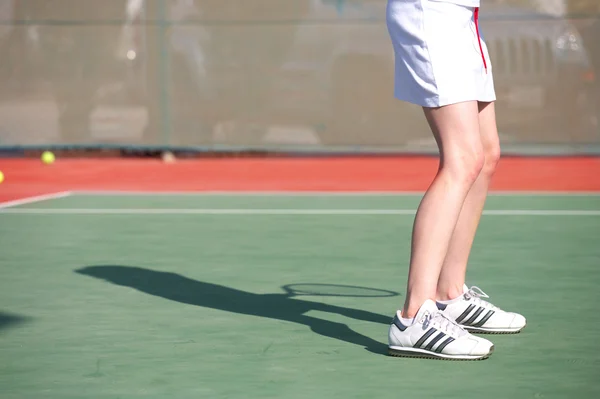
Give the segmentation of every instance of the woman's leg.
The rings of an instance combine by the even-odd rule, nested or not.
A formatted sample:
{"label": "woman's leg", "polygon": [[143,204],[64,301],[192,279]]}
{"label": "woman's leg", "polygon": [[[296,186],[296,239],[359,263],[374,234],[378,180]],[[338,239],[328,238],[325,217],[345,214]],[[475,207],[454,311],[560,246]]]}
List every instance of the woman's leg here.
{"label": "woman's leg", "polygon": [[482,170],[484,162],[484,155],[480,135],[478,102],[472,101],[435,108],[424,108],[425,114],[440,150],[440,165],[437,174],[423,198],[417,212],[413,229],[411,256],[406,299],[402,312],[404,318],[413,318],[423,303],[428,299],[435,300],[438,280],[442,266],[466,196]]}
{"label": "woman's leg", "polygon": [[477,179],[471,188],[465,200],[445,258],[437,284],[437,300],[448,300],[456,298],[462,294],[465,278],[468,260],[476,232],[485,203],[490,183],[500,157],[500,146],[496,122],[494,103],[479,103],[479,129],[485,160],[483,168]]}

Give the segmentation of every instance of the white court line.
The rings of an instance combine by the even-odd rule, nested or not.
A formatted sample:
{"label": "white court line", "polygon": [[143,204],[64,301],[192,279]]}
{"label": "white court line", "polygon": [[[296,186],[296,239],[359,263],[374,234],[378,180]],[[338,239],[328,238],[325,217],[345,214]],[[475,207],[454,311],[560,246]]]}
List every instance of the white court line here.
{"label": "white court line", "polygon": [[[25,214],[48,215],[54,214],[73,215],[414,215],[416,211],[412,209],[221,209],[217,208],[199,209],[154,209],[150,208],[134,209],[113,209],[73,208],[69,209],[51,208],[14,208],[10,209],[0,209],[0,214]],[[498,216],[600,216],[600,210],[486,210],[483,215]]]}
{"label": "white court line", "polygon": [[[73,191],[72,195],[85,196],[190,196],[226,196],[237,197],[252,196],[259,197],[263,196],[296,197],[300,197],[323,196],[328,197],[351,196],[361,197],[386,196],[422,196],[425,191],[286,191],[175,191],[145,191],[109,190],[105,191],[84,190],[82,191]],[[520,197],[524,196],[539,197],[550,197],[554,196],[558,197],[581,196],[600,196],[600,191],[494,191],[490,191],[487,196],[511,196]]]}
{"label": "white court line", "polygon": [[328,197],[351,196],[363,196],[367,197],[378,196],[421,196],[425,192],[396,191],[398,192],[382,191],[287,191],[289,190],[281,191],[129,191],[125,190],[121,191],[89,191],[77,191],[73,192],[74,195],[83,196],[138,196],[142,197],[155,196],[213,196],[250,197],[266,197],[270,196],[281,197],[318,197],[323,196]]}
{"label": "white court line", "polygon": [[8,208],[45,201],[55,199],[63,198],[71,195],[72,193],[68,191],[59,192],[46,194],[35,196],[25,197],[20,199],[9,201],[4,202],[0,202],[0,210],[4,210]]}

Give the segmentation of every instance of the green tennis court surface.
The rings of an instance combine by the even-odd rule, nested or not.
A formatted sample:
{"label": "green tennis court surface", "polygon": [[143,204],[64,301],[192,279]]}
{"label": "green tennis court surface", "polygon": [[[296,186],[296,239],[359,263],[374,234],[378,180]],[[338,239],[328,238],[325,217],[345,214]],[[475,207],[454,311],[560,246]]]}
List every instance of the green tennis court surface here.
{"label": "green tennis court surface", "polygon": [[[448,362],[392,358],[385,355],[388,321],[403,301],[413,215],[420,196],[403,195],[74,195],[0,210],[0,398],[380,398],[385,397],[454,398],[600,398],[599,294],[600,274],[600,195],[493,196],[489,199],[472,256],[468,283],[480,286],[498,306],[522,312],[528,319],[528,327],[518,336],[489,336],[497,346],[494,355],[484,362]],[[281,287],[296,283],[345,285],[400,292],[398,296],[291,296]]]}

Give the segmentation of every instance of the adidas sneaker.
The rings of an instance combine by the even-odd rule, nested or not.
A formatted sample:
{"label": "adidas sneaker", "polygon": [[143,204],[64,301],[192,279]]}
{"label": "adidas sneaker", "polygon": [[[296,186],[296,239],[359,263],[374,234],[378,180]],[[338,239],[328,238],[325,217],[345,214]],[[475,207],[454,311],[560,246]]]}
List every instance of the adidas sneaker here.
{"label": "adidas sneaker", "polygon": [[388,353],[393,356],[459,360],[480,360],[488,358],[493,353],[494,345],[488,340],[474,336],[453,321],[437,308],[436,304],[433,300],[428,300],[421,306],[411,326],[402,324],[399,310],[395,315],[392,323],[389,328],[388,339]]}
{"label": "adidas sneaker", "polygon": [[519,333],[526,325],[526,318],[519,314],[504,311],[481,298],[490,298],[478,287],[474,286],[469,288],[465,285],[463,289],[464,293],[459,297],[450,301],[437,302],[437,306],[445,315],[471,332],[491,333],[500,334]]}

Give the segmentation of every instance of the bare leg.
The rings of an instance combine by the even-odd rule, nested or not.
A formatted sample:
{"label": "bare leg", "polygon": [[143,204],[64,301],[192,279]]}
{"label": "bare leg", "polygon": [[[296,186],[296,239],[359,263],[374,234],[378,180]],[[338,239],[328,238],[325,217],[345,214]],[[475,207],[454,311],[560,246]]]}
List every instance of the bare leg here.
{"label": "bare leg", "polygon": [[422,200],[417,213],[413,229],[411,255],[406,299],[402,312],[403,317],[412,318],[426,299],[435,300],[438,280],[442,266],[466,196],[483,168],[484,158],[479,129],[479,113],[477,101],[454,104],[439,108],[425,108],[425,114],[440,150],[440,166],[438,172]]}
{"label": "bare leg", "polygon": [[454,299],[463,293],[468,260],[485,203],[490,183],[500,157],[500,146],[496,122],[494,103],[479,103],[479,121],[481,140],[485,157],[484,167],[469,192],[463,205],[458,222],[452,236],[446,257],[437,284],[437,300],[443,300]]}

